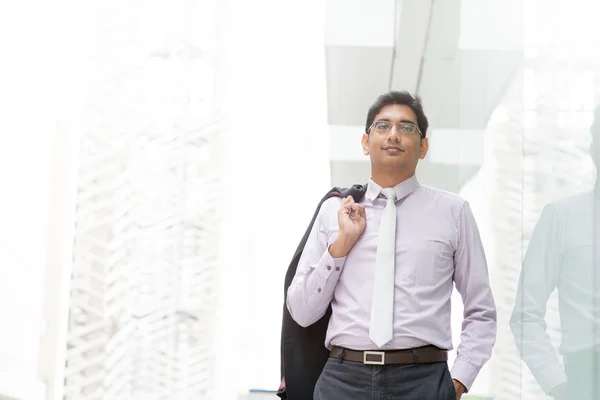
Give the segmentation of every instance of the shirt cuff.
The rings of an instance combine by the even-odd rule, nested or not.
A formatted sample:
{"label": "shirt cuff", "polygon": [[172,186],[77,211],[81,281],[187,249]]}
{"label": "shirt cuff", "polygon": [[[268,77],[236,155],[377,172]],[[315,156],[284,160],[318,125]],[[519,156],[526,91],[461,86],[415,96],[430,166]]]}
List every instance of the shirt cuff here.
{"label": "shirt cuff", "polygon": [[457,357],[452,368],[451,373],[452,378],[457,380],[464,385],[468,393],[473,383],[481,368],[474,366],[464,357]]}
{"label": "shirt cuff", "polygon": [[559,385],[567,381],[566,375],[560,363],[557,360],[550,363],[540,370],[534,374],[537,381],[544,392],[548,394],[555,388]]}
{"label": "shirt cuff", "polygon": [[317,264],[313,266],[315,272],[321,279],[327,280],[332,273],[336,273],[339,275],[345,263],[346,257],[336,258],[332,257],[329,251],[325,251],[323,255]]}

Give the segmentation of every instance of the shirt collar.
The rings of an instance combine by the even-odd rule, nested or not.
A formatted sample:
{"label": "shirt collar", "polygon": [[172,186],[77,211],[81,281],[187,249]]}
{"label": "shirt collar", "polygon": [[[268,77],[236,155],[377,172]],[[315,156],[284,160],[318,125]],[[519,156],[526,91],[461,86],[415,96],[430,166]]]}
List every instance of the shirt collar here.
{"label": "shirt collar", "polygon": [[[397,184],[394,188],[396,195],[396,201],[400,200],[406,197],[414,192],[420,185],[415,175],[406,180]],[[373,202],[381,193],[383,189],[381,186],[374,182],[371,177],[368,182],[367,191],[366,196],[370,202]]]}

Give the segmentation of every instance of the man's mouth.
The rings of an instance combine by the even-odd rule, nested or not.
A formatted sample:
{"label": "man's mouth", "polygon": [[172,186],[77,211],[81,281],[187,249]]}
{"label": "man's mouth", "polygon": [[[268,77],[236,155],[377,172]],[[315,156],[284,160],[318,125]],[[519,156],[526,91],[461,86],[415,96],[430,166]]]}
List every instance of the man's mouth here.
{"label": "man's mouth", "polygon": [[388,146],[384,148],[385,151],[396,152],[403,152],[403,150],[398,147],[394,146]]}

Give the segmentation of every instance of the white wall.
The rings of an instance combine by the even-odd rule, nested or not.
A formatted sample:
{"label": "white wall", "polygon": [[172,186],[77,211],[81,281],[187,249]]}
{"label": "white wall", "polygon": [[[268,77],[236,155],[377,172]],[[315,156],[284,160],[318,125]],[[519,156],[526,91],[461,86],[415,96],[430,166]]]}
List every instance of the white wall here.
{"label": "white wall", "polygon": [[237,395],[251,388],[277,389],[279,382],[280,327],[283,302],[283,282],[287,266],[319,199],[329,189],[328,148],[323,47],[324,4],[318,0],[293,3],[270,0],[253,1],[233,0],[228,2],[225,44],[226,56],[224,73],[225,161],[225,200],[222,257],[220,324],[217,347],[217,379],[216,396],[223,400],[237,400]]}
{"label": "white wall", "polygon": [[519,0],[461,0],[461,32],[458,46],[460,50],[523,50],[524,41],[523,34],[524,21],[526,6],[530,2]]}
{"label": "white wall", "polygon": [[383,47],[393,47],[395,35],[394,28],[395,0],[325,0],[326,7],[325,44],[329,46]]}
{"label": "white wall", "polygon": [[[46,230],[48,215],[49,176],[54,122],[51,73],[53,67],[46,62],[51,56],[51,48],[48,37],[40,37],[39,28],[49,28],[49,23],[44,20],[48,8],[34,1],[4,3],[0,8],[0,65],[0,153],[0,320],[2,324],[0,331],[0,393],[21,399],[40,399],[44,388],[37,378],[37,366],[41,319],[43,276],[46,248]],[[30,11],[39,6],[35,14]]]}
{"label": "white wall", "polygon": [[[74,35],[76,24],[83,24],[80,2],[73,0],[44,1],[40,0],[26,0],[18,2],[5,2],[0,5],[0,62],[2,66],[0,73],[0,171],[0,305],[0,394],[24,400],[44,399],[53,400],[52,396],[46,396],[46,385],[64,365],[52,356],[56,350],[64,349],[56,334],[66,317],[66,307],[60,312],[60,299],[67,299],[68,288],[60,286],[71,260],[67,252],[72,243],[71,221],[65,210],[74,210],[70,200],[74,195],[74,157],[78,152],[76,137],[78,119],[82,117],[78,108],[82,96],[75,96],[81,91],[84,70],[78,61],[86,55],[77,44],[85,40],[85,35]],[[60,373],[57,380],[62,385]]]}

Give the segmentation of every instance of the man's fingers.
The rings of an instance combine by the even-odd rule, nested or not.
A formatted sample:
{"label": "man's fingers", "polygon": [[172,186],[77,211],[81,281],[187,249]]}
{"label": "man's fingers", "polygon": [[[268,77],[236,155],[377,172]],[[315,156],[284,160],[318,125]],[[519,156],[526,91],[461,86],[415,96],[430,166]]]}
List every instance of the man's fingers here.
{"label": "man's fingers", "polygon": [[356,204],[354,203],[350,203],[345,206],[346,207],[352,212],[356,212],[357,211]]}
{"label": "man's fingers", "polygon": [[340,212],[345,215],[350,216],[354,216],[358,211],[356,204],[345,204],[340,208]]}
{"label": "man's fingers", "polygon": [[341,212],[344,214],[350,214],[352,211],[352,205],[350,204],[343,204],[340,209],[340,213]]}
{"label": "man's fingers", "polygon": [[354,216],[358,215],[361,216],[365,216],[365,210],[363,206],[354,202],[354,201],[351,195],[342,200],[342,204],[340,210],[342,214],[350,216]]}
{"label": "man's fingers", "polygon": [[366,212],[364,206],[357,204],[356,207],[358,208],[356,208],[358,215],[362,217],[366,217]]}

